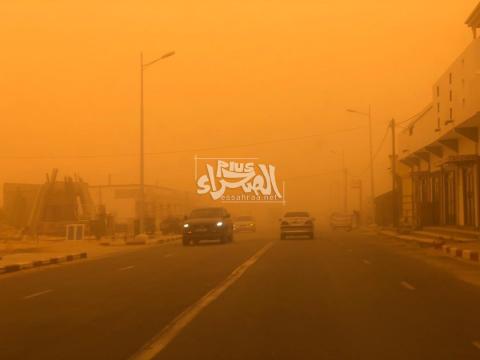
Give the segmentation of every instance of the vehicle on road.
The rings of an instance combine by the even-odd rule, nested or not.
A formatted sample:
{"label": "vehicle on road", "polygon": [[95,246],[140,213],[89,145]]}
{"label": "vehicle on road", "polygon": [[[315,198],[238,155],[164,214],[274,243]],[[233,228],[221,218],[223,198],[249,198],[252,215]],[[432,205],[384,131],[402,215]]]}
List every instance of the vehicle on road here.
{"label": "vehicle on road", "polygon": [[298,211],[300,212],[287,212],[280,220],[280,239],[283,240],[287,238],[287,236],[307,236],[311,239],[315,238],[314,237],[314,218],[310,216],[309,212]]}
{"label": "vehicle on road", "polygon": [[256,230],[256,222],[254,217],[252,216],[240,216],[236,218],[235,219],[233,225],[234,231],[237,232],[255,232]]}
{"label": "vehicle on road", "polygon": [[188,217],[186,217],[183,227],[183,245],[197,244],[201,241],[206,240],[217,240],[222,243],[233,242],[233,222],[230,215],[226,209],[222,207],[210,207],[208,208],[202,208],[194,209]]}
{"label": "vehicle on road", "polygon": [[337,230],[342,229],[347,231],[351,231],[356,225],[355,217],[353,213],[345,212],[335,212],[330,215],[330,226],[332,230]]}

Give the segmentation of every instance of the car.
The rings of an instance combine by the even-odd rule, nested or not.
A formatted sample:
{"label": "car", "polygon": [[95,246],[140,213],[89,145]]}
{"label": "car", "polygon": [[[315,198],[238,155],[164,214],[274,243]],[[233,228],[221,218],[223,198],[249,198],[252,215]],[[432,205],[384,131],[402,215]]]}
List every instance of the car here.
{"label": "car", "polygon": [[239,216],[234,220],[233,227],[235,232],[256,232],[256,222],[254,217],[252,216]]}
{"label": "car", "polygon": [[343,212],[335,212],[330,215],[330,226],[334,231],[340,229],[346,230],[347,231],[351,231],[354,227],[355,223],[354,219],[354,215],[353,213]]}
{"label": "car", "polygon": [[207,208],[199,208],[192,210],[189,216],[185,220],[183,224],[183,231],[182,238],[184,247],[193,243],[195,245],[204,240],[218,240],[222,243],[233,242],[233,222],[230,215],[226,209],[222,207],[209,207]]}
{"label": "car", "polygon": [[315,238],[314,237],[314,218],[310,216],[309,212],[301,211],[295,212],[287,212],[280,220],[280,239],[285,240],[289,236],[307,236],[311,239]]}

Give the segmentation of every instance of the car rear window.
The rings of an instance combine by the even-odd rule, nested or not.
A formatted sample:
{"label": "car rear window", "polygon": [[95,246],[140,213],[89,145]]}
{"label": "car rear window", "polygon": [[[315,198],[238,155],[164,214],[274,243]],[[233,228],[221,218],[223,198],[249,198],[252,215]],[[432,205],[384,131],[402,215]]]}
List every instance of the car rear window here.
{"label": "car rear window", "polygon": [[240,216],[235,220],[240,221],[252,221],[255,219],[251,216]]}
{"label": "car rear window", "polygon": [[191,218],[210,218],[221,217],[225,214],[222,208],[205,208],[203,209],[196,209],[191,212],[190,217]]}
{"label": "car rear window", "polygon": [[309,217],[309,216],[308,212],[287,212],[285,215],[285,217]]}

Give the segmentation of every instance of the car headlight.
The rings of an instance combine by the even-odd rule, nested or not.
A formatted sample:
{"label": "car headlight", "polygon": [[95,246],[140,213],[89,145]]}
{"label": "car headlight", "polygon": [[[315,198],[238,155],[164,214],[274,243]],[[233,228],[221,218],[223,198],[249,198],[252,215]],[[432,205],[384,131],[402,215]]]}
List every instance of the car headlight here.
{"label": "car headlight", "polygon": [[223,222],[221,221],[220,221],[216,223],[216,226],[219,227],[223,226]]}
{"label": "car headlight", "polygon": [[184,224],[183,226],[184,228],[188,228],[189,226],[189,224]]}

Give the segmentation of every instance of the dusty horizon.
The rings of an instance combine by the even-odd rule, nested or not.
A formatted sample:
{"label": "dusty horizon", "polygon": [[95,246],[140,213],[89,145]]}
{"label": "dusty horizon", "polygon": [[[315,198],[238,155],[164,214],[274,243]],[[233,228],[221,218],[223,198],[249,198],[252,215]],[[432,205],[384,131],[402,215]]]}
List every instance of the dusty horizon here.
{"label": "dusty horizon", "polygon": [[[276,165],[282,178],[293,179],[287,186],[295,192],[307,185],[332,186],[320,174],[332,174],[340,169],[338,154],[344,147],[347,166],[352,174],[368,182],[368,136],[365,118],[345,112],[348,107],[364,112],[372,105],[374,149],[378,147],[390,118],[404,120],[419,112],[430,102],[433,83],[471,40],[471,34],[463,23],[477,2],[464,0],[453,7],[431,1],[422,3],[407,1],[398,9],[377,1],[350,3],[304,1],[300,3],[248,1],[233,7],[218,1],[195,2],[103,2],[86,1],[81,3],[25,1],[3,4],[2,32],[6,35],[4,45],[6,56],[1,59],[3,130],[0,135],[1,182],[43,182],[45,173],[56,167],[65,175],[78,174],[92,185],[106,183],[109,175],[114,183],[138,183],[139,55],[143,50],[146,62],[172,50],[177,54],[149,68],[145,73],[146,183],[192,191],[193,155],[238,156],[256,156]],[[389,191],[388,155],[390,150],[387,141],[376,158],[376,193]]]}

